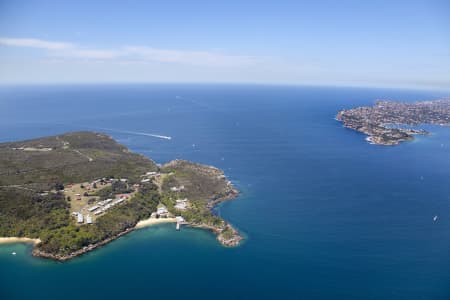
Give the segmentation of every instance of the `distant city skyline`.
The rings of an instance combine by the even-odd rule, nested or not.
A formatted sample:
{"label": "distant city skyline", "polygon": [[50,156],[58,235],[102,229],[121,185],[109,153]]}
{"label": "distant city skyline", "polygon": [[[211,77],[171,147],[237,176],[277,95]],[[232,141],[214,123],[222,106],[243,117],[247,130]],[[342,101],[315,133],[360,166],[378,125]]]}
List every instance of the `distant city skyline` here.
{"label": "distant city skyline", "polygon": [[246,83],[426,88],[450,89],[450,1],[395,1],[379,0],[370,2],[356,1],[228,1],[219,3],[207,1],[176,1],[164,2],[142,1],[119,2],[111,1],[78,1],[74,2],[54,1],[0,1],[0,84],[113,83]]}

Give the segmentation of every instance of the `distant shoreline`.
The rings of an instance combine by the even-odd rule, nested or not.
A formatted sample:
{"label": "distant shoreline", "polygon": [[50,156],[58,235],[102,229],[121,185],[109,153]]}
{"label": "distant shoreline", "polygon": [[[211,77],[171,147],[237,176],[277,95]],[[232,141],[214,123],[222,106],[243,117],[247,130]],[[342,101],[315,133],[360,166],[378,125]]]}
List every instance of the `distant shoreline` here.
{"label": "distant shoreline", "polygon": [[450,99],[442,99],[440,100],[413,102],[396,102],[383,100],[379,100],[372,106],[363,106],[350,109],[340,110],[336,115],[335,120],[342,122],[344,127],[366,134],[366,141],[372,144],[388,146],[397,145],[402,142],[407,141],[413,141],[415,135],[428,135],[431,133],[423,129],[415,129],[414,127],[420,125],[431,125],[450,126]]}

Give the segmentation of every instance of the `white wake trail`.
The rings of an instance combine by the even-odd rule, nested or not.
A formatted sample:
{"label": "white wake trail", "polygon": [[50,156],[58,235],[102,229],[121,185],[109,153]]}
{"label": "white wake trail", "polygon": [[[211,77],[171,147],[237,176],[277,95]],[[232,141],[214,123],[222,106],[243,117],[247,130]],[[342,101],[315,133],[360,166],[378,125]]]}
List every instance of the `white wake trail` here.
{"label": "white wake trail", "polygon": [[163,139],[170,140],[173,138],[169,136],[155,134],[149,133],[132,131],[122,130],[107,128],[98,128],[101,129],[106,130],[114,132],[130,134],[137,135],[152,137]]}

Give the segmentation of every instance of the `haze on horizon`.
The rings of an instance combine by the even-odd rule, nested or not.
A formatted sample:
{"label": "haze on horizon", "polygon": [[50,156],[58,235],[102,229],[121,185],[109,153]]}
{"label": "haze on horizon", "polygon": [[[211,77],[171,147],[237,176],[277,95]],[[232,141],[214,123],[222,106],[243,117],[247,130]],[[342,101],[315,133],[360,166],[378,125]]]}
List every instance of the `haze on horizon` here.
{"label": "haze on horizon", "polygon": [[60,1],[0,1],[0,84],[104,83],[108,82],[129,83],[155,82],[297,84],[366,86],[450,89],[450,2],[443,0],[377,1],[224,1],[220,3],[208,1],[83,1],[70,2]]}

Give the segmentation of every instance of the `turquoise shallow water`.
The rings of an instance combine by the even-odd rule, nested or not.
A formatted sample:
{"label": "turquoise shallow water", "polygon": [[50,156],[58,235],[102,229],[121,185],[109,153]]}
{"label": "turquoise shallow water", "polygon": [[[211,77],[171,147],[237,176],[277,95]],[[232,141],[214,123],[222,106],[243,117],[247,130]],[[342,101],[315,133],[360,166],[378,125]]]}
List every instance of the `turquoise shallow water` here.
{"label": "turquoise shallow water", "polygon": [[[148,156],[159,162],[182,158],[219,166],[243,193],[238,199],[223,204],[215,211],[244,232],[247,239],[243,245],[232,249],[221,247],[210,232],[186,228],[178,232],[169,224],[143,229],[125,236],[103,248],[66,263],[59,263],[30,257],[31,246],[20,244],[0,246],[0,299],[75,299],[96,297],[118,299],[128,297],[148,299],[162,297],[169,299],[231,299],[450,299],[450,128],[430,127],[434,134],[396,147],[370,146],[361,134],[343,128],[333,117],[338,109],[360,105],[367,105],[380,98],[408,101],[438,98],[442,93],[432,92],[362,89],[213,85],[1,87],[0,92],[0,141],[30,138],[73,130],[96,130],[106,132],[133,150]],[[171,141],[145,136],[137,133],[151,133],[172,136]],[[432,219],[434,215],[440,216],[436,223]]]}

